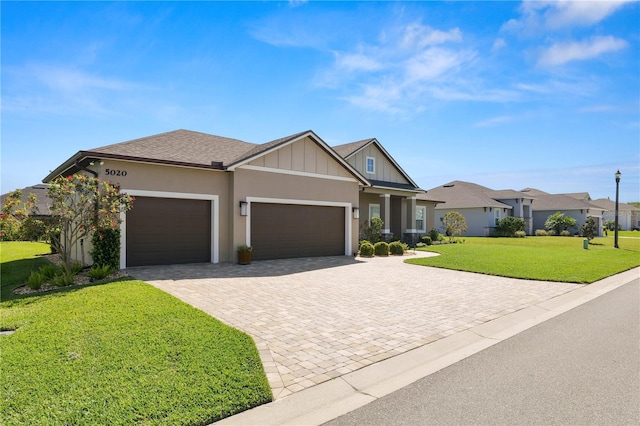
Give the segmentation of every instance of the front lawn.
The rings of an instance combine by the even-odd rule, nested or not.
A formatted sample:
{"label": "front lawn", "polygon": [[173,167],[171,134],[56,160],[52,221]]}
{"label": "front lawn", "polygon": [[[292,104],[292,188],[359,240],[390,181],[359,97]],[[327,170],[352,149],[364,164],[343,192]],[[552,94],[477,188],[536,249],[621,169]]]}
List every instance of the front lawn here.
{"label": "front lawn", "polygon": [[640,239],[629,238],[619,239],[620,249],[613,249],[613,236],[594,239],[587,250],[582,249],[583,238],[567,237],[486,238],[478,237],[463,237],[464,243],[435,245],[422,248],[422,250],[440,253],[441,256],[425,258],[408,259],[406,263],[509,277],[538,280],[583,283],[590,283],[640,265]]}
{"label": "front lawn", "polygon": [[[203,425],[270,401],[272,396],[255,344],[249,336],[225,325],[204,313],[143,282],[135,280],[121,280],[106,284],[60,290],[50,294],[18,298],[0,303],[0,328],[17,330],[14,334],[1,336],[0,425],[41,424],[144,424]],[[7,246],[3,243],[3,262],[12,256],[6,256]],[[31,259],[34,270],[39,259]],[[3,288],[6,268],[2,268]],[[12,243],[26,246],[34,243]]]}

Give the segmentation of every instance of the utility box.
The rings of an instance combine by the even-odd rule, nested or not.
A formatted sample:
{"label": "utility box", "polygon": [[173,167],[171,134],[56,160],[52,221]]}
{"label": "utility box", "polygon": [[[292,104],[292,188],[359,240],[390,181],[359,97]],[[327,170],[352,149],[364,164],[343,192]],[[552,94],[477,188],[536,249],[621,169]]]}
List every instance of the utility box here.
{"label": "utility box", "polygon": [[589,242],[587,238],[583,239],[583,248],[586,250],[588,250],[588,246]]}

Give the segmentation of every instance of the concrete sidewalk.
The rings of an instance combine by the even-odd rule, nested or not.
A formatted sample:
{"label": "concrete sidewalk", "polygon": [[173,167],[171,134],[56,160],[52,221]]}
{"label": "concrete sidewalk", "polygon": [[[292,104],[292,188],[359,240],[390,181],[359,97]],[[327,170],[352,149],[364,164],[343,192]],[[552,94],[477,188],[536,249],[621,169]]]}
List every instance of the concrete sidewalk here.
{"label": "concrete sidewalk", "polygon": [[640,268],[636,268],[586,286],[581,286],[571,291],[457,333],[448,336],[434,342],[373,364],[312,387],[300,391],[286,397],[217,422],[216,425],[318,425],[347,413],[433,373],[534,326],[591,300],[639,277]]}

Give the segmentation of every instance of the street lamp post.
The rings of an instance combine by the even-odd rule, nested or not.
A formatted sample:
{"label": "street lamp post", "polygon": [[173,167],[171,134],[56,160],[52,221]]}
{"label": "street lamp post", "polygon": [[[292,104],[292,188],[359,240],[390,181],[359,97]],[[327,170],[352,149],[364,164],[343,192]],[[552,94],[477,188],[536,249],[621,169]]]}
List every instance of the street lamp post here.
{"label": "street lamp post", "polygon": [[619,248],[618,244],[618,240],[619,208],[619,185],[621,174],[619,170],[615,173],[616,189],[615,214],[615,220],[614,227],[615,225],[614,234],[614,248]]}

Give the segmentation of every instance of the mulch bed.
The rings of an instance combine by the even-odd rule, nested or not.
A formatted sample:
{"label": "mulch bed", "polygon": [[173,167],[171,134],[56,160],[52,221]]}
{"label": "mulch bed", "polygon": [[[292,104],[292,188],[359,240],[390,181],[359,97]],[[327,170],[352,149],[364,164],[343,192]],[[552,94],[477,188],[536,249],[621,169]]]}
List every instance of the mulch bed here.
{"label": "mulch bed", "polygon": [[[85,268],[75,276],[73,284],[63,287],[56,286],[55,284],[47,282],[43,282],[41,288],[36,290],[29,287],[26,284],[22,286],[18,287],[13,290],[14,294],[24,295],[25,294],[42,293],[62,288],[68,288],[80,286],[92,283],[97,283],[104,282],[128,276],[124,271],[118,270],[114,271],[113,273],[101,280],[97,281],[92,278],[88,275],[90,268]],[[62,260],[58,254],[47,254],[45,255],[41,255],[41,257],[58,266],[62,264]]]}

